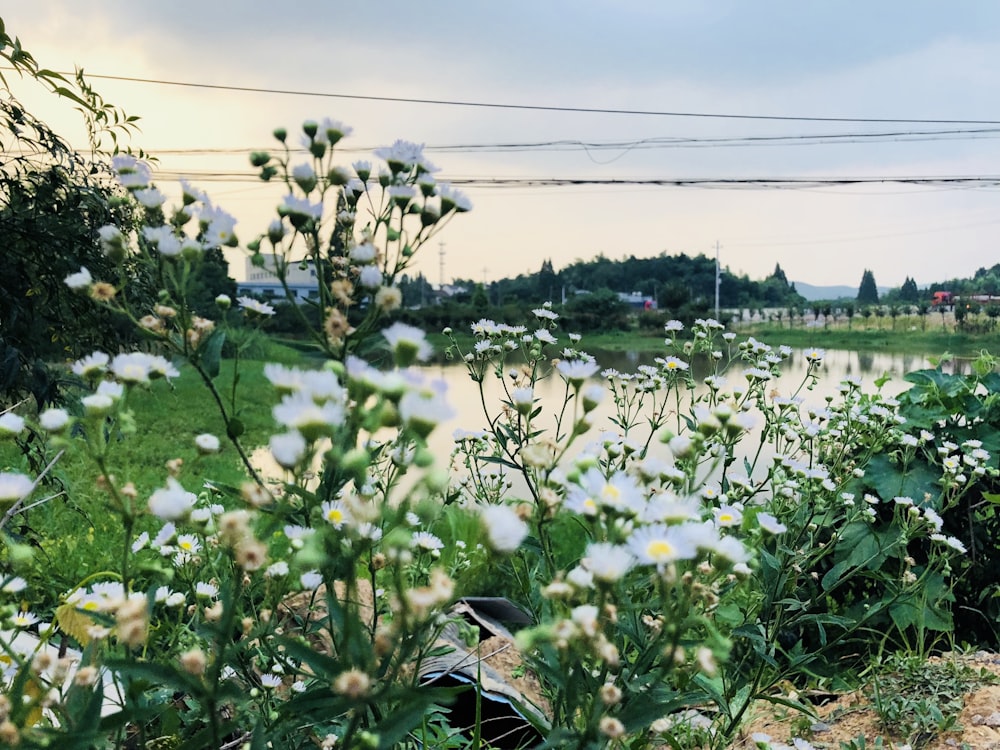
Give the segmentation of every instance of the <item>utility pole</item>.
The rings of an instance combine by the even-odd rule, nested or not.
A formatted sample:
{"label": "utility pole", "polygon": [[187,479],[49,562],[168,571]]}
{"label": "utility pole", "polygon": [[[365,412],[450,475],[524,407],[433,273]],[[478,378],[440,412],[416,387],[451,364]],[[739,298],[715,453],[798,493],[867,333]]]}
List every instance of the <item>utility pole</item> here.
{"label": "utility pole", "polygon": [[716,241],[715,246],[716,255],[715,272],[715,318],[718,322],[720,314],[720,293],[721,275],[719,255],[720,245],[718,241]]}

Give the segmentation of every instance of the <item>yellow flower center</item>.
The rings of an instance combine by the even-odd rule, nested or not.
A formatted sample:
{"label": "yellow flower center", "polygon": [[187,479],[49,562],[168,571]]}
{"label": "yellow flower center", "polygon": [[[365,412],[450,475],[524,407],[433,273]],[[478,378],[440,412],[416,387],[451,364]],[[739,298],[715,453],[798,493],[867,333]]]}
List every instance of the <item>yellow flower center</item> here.
{"label": "yellow flower center", "polygon": [[657,540],[651,540],[647,545],[646,552],[650,559],[656,560],[669,558],[673,555],[675,547],[665,540],[659,539]]}

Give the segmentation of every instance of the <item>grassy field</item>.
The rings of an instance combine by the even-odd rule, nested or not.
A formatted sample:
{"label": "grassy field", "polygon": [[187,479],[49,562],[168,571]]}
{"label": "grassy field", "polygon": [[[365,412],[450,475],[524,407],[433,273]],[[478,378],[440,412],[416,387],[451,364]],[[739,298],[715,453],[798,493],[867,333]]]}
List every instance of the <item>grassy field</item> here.
{"label": "grassy field", "polygon": [[[155,489],[165,486],[168,461],[181,459],[180,481],[189,492],[203,493],[206,482],[221,486],[239,487],[246,475],[234,446],[226,440],[223,420],[209,392],[192,368],[187,367],[170,383],[160,381],[130,394],[128,405],[135,416],[135,431],[121,430],[121,423],[108,432],[107,468],[121,483],[134,482],[141,505]],[[116,569],[124,542],[121,519],[112,511],[109,498],[99,485],[100,470],[78,440],[72,440],[49,474],[49,481],[34,494],[34,499],[52,498],[25,514],[7,531],[30,548],[35,556],[34,570],[45,577],[44,583],[53,593],[68,591],[90,572]],[[240,368],[240,393],[237,409],[246,429],[242,441],[248,450],[267,443],[273,428],[269,406],[275,399],[272,387],[263,374],[262,361],[242,361]],[[38,467],[55,458],[55,451],[34,455],[34,463],[11,441],[0,443],[0,471],[23,471],[34,476]],[[223,448],[216,454],[200,456],[194,444],[195,435],[208,432],[219,437]],[[233,361],[225,361],[215,385],[228,398],[233,382]],[[233,508],[240,503],[232,495],[219,494],[215,500]],[[136,531],[143,531],[150,518],[142,517]]]}

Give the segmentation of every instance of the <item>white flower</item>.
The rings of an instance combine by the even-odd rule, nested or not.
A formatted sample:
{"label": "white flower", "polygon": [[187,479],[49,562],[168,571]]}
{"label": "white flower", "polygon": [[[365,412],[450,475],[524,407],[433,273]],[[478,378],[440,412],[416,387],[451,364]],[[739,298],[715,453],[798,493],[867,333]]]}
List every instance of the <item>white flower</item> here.
{"label": "white flower", "polygon": [[360,264],[368,264],[375,261],[377,254],[375,246],[369,242],[353,246],[349,253],[352,262]]}
{"label": "white flower", "polygon": [[773,534],[779,534],[787,531],[787,527],[778,521],[774,515],[764,512],[760,512],[756,517],[760,528],[766,532]]}
{"label": "white flower", "polygon": [[202,240],[206,248],[235,244],[235,229],[236,219],[224,210],[212,205],[207,205],[203,209],[199,218],[203,225],[207,225],[202,236]]}
{"label": "white flower", "polygon": [[3,593],[14,594],[22,592],[27,586],[25,579],[19,576],[15,576],[5,581],[0,589]]}
{"label": "white flower", "polygon": [[448,403],[442,390],[420,389],[407,391],[399,401],[399,414],[404,423],[424,438],[441,422],[454,417],[454,412]]}
{"label": "white flower", "polygon": [[535,339],[542,343],[553,344],[557,343],[556,338],[552,336],[550,332],[546,329],[538,329],[533,334]]}
{"label": "white flower", "polygon": [[4,472],[0,472],[0,507],[7,507],[27,496],[33,489],[34,483],[28,476],[18,473]]}
{"label": "white flower", "polygon": [[272,413],[275,421],[291,430],[297,431],[309,441],[331,433],[333,426],[341,424],[345,417],[345,409],[341,403],[332,400],[318,405],[309,393],[305,391],[284,396],[281,402],[273,408]]}
{"label": "white flower", "polygon": [[0,437],[9,436],[15,436],[21,433],[25,426],[25,420],[18,415],[12,412],[5,412],[0,417]]}
{"label": "white flower", "polygon": [[587,570],[591,572],[594,579],[607,583],[614,583],[624,576],[635,563],[635,557],[625,546],[608,543],[592,543],[587,546],[585,557],[585,563]]}
{"label": "white flower", "polygon": [[99,384],[95,393],[99,395],[107,396],[113,401],[117,402],[124,396],[124,386],[120,383],[103,379]]}
{"label": "white flower", "polygon": [[266,673],[260,676],[261,686],[268,689],[279,687],[282,683],[282,678],[279,674]]}
{"label": "white flower", "polygon": [[930,539],[944,544],[960,554],[966,554],[967,550],[963,543],[953,536],[948,536],[938,533],[930,534]]}
{"label": "white flower", "polygon": [[534,390],[530,387],[521,387],[512,389],[511,396],[511,400],[514,405],[520,412],[522,408],[526,410],[525,413],[530,410],[534,402]]}
{"label": "white flower", "polygon": [[411,538],[411,547],[428,551],[435,551],[443,549],[444,545],[441,539],[429,532],[422,531],[415,532]]}
{"label": "white flower", "polygon": [[151,513],[160,518],[168,521],[179,520],[187,517],[197,500],[195,494],[185,490],[174,477],[167,477],[167,488],[156,489],[149,500],[148,506]]}
{"label": "white flower", "polygon": [[306,449],[306,440],[299,432],[293,431],[287,433],[274,435],[270,438],[269,447],[276,462],[285,469],[294,469],[304,457]]}
{"label": "white flower", "polygon": [[374,265],[366,265],[361,267],[358,277],[358,282],[361,287],[368,289],[377,289],[383,285],[384,279],[382,272],[378,266]]}
{"label": "white flower", "polygon": [[731,505],[723,505],[713,510],[715,522],[719,527],[731,527],[740,525],[742,521],[742,514],[739,509]]}
{"label": "white flower", "polygon": [[148,546],[150,542],[150,537],[148,532],[144,531],[134,540],[131,546],[132,553],[136,553]]}
{"label": "white flower", "polygon": [[300,582],[304,589],[310,590],[314,590],[322,584],[323,578],[321,574],[316,570],[313,570],[302,573],[300,576]]}
{"label": "white flower", "polygon": [[347,508],[342,501],[324,501],[321,506],[321,514],[324,520],[331,524],[334,528],[339,529],[350,520]]}
{"label": "white flower", "polygon": [[237,301],[241,308],[250,313],[262,316],[274,316],[275,310],[271,305],[245,296],[240,296]]}
{"label": "white flower", "polygon": [[576,359],[574,360],[562,360],[557,364],[557,368],[563,378],[572,384],[577,385],[581,384],[583,381],[597,373],[599,367],[596,362],[582,359]]}
{"label": "white flower", "polygon": [[106,416],[111,410],[114,405],[114,401],[109,395],[96,393],[82,398],[80,402],[84,408],[85,414],[89,416],[100,417]]}
{"label": "white flower", "polygon": [[289,213],[319,220],[322,215],[323,205],[322,201],[315,203],[311,203],[305,198],[300,198],[291,194],[286,194],[283,199],[283,207]]}
{"label": "white flower", "polygon": [[143,238],[164,257],[176,257],[180,255],[181,251],[181,238],[175,234],[173,228],[168,225],[156,226],[158,227],[148,226],[144,227],[142,231]]}
{"label": "white flower", "polygon": [[17,628],[27,628],[39,622],[39,617],[33,613],[28,611],[20,611],[11,616],[9,621],[12,627]]}
{"label": "white flower", "polygon": [[116,172],[120,184],[126,188],[142,188],[147,186],[151,180],[151,171],[149,166],[132,155],[120,154],[112,157],[112,169]]}
{"label": "white flower", "polygon": [[628,539],[628,547],[642,564],[653,564],[661,567],[681,559],[693,559],[698,551],[695,542],[687,535],[686,530],[690,524],[683,524],[679,526],[670,526],[662,524],[655,524],[637,529]]}
{"label": "white flower", "polygon": [[197,597],[204,598],[215,598],[218,594],[218,587],[212,583],[200,581],[196,583],[195,592]]}
{"label": "white flower", "polygon": [[140,352],[118,354],[111,362],[110,369],[113,375],[119,380],[127,384],[147,384],[152,378],[163,377],[176,377],[179,373],[164,357]]}
{"label": "white flower", "polygon": [[271,578],[287,576],[289,572],[289,564],[285,561],[278,561],[269,566],[265,571],[264,575],[268,578]]}
{"label": "white flower", "polygon": [[177,548],[183,552],[190,554],[196,553],[201,550],[201,545],[197,537],[192,534],[183,534],[178,536],[176,544]]}
{"label": "white flower", "polygon": [[166,200],[166,196],[156,187],[137,189],[133,194],[137,201],[146,208],[152,209],[163,205]]}
{"label": "white flower", "polygon": [[441,203],[441,209],[442,215],[452,210],[460,213],[472,210],[472,203],[465,194],[458,190],[453,188],[447,183],[439,183],[437,190]]}
{"label": "white flower", "polygon": [[382,147],[375,150],[374,154],[385,161],[394,172],[408,170],[414,167],[419,167],[421,172],[433,172],[437,169],[423,158],[423,145],[401,140],[396,140],[391,147]]}
{"label": "white flower", "polygon": [[98,351],[84,357],[72,364],[71,369],[77,376],[88,378],[95,378],[106,373],[110,359],[109,355],[103,352]]}
{"label": "white flower", "polygon": [[402,357],[404,362],[412,361],[414,357],[422,362],[430,357],[432,349],[426,338],[426,334],[419,328],[400,322],[396,322],[381,332],[393,351],[399,355],[408,355]]}
{"label": "white flower", "polygon": [[93,282],[93,278],[87,268],[83,267],[77,273],[71,274],[64,279],[64,283],[72,290],[83,290],[89,288]]}
{"label": "white flower", "polygon": [[299,163],[294,166],[292,170],[292,178],[304,192],[309,193],[316,185],[316,174],[312,166],[308,163]]}
{"label": "white flower", "polygon": [[212,434],[207,433],[203,433],[195,436],[195,443],[199,452],[205,454],[217,453],[220,449],[220,443],[219,438]]}
{"label": "white flower", "polygon": [[516,550],[528,533],[528,527],[511,508],[505,505],[487,505],[480,510],[480,517],[485,528],[489,545],[494,551],[502,553],[510,553]]}

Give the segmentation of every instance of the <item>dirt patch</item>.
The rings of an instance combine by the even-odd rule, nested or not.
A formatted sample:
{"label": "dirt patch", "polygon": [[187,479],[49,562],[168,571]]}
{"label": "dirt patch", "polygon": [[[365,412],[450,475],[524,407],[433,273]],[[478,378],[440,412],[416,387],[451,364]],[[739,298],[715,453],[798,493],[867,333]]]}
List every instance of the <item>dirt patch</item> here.
{"label": "dirt patch", "polygon": [[[862,690],[836,696],[812,696],[823,703],[814,706],[815,718],[804,716],[789,709],[764,702],[759,702],[755,713],[745,726],[738,741],[731,746],[731,750],[748,750],[755,747],[752,737],[754,733],[768,734],[775,742],[790,743],[795,736],[806,739],[818,750],[840,750],[841,742],[849,743],[863,736],[868,748],[881,736],[886,748],[899,748],[909,744],[913,750],[958,750],[965,747],[975,750],[1000,750],[1000,685],[986,682],[1000,680],[1000,655],[984,652],[970,654],[948,654],[928,660],[928,664],[950,665],[985,674],[980,684],[973,684],[961,698],[956,725],[949,731],[938,733],[918,731],[903,737],[899,732],[901,723],[887,728],[874,706],[868,690]],[[907,697],[919,700],[918,691]],[[802,700],[811,696],[798,696]]]}

